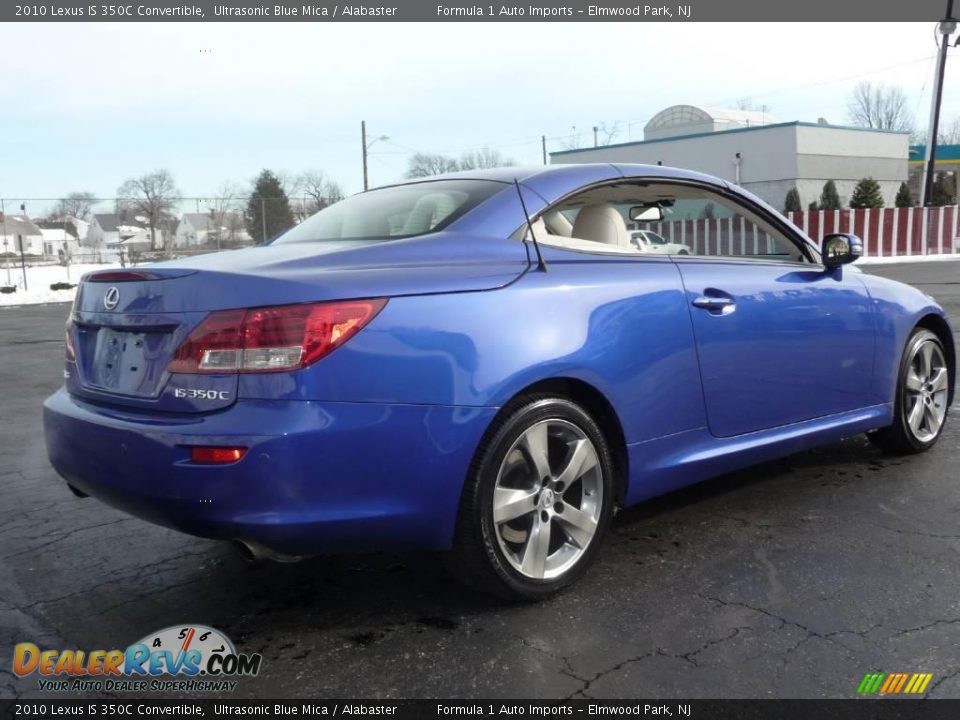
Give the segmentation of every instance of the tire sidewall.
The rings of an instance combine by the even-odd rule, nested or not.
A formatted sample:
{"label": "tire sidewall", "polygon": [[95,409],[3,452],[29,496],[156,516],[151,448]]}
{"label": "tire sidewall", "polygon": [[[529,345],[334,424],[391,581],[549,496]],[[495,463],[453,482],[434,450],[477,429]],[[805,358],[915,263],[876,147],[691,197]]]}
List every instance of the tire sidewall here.
{"label": "tire sidewall", "polygon": [[914,331],[909,340],[902,358],[899,371],[895,409],[896,421],[906,442],[916,451],[920,452],[933,446],[938,440],[943,431],[945,423],[940,427],[937,433],[932,439],[925,441],[918,439],[909,425],[906,408],[907,393],[906,380],[916,348],[922,343],[931,340],[936,343],[944,357],[946,356],[943,346],[936,334],[928,330],[922,328]]}
{"label": "tire sidewall", "polygon": [[[601,547],[613,513],[615,490],[613,479],[614,465],[612,455],[603,433],[593,419],[577,405],[565,399],[556,398],[537,400],[519,408],[511,415],[493,437],[479,467],[477,502],[475,510],[479,515],[480,535],[484,552],[494,572],[513,594],[530,599],[537,599],[548,596],[576,581],[589,567]],[[582,430],[594,445],[602,472],[603,502],[596,532],[587,549],[572,568],[558,578],[547,580],[537,580],[525,577],[513,568],[501,549],[493,520],[493,495],[501,465],[509,450],[526,429],[539,422],[552,419],[563,420],[572,423]]]}

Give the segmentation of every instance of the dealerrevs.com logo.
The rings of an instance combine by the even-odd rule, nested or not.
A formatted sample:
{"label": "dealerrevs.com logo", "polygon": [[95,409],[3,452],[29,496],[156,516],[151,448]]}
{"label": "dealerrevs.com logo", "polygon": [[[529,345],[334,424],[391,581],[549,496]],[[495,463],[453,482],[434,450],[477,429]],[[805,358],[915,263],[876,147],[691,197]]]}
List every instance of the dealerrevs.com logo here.
{"label": "dealerrevs.com logo", "polygon": [[225,634],[211,627],[196,624],[169,627],[147,636],[123,650],[42,650],[34,643],[19,643],[14,648],[13,672],[19,678],[38,675],[38,690],[50,692],[106,691],[221,692],[234,690],[238,681],[233,678],[257,676],[262,662],[262,655],[238,653],[232,642]]}

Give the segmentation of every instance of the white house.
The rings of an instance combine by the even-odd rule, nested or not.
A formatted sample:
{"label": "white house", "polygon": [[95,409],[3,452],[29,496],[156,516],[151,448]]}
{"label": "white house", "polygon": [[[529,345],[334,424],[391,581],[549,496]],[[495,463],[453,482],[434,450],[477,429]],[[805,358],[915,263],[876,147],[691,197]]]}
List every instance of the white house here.
{"label": "white house", "polygon": [[[122,247],[137,252],[149,251],[153,249],[150,230],[145,224],[135,220],[121,220],[120,216],[114,213],[102,213],[93,215],[86,239],[86,246],[96,249],[118,250]],[[157,245],[162,248],[162,231],[157,228],[156,233]]]}
{"label": "white house", "polygon": [[42,256],[44,251],[42,234],[39,228],[25,215],[13,215],[0,213],[0,253],[18,255],[22,249],[23,255]]}
{"label": "white house", "polygon": [[55,258],[72,257],[80,253],[80,245],[78,239],[72,232],[76,229],[63,222],[38,222],[37,224],[42,235],[43,252],[45,256]]}
{"label": "white house", "polygon": [[174,243],[175,247],[179,248],[196,246],[221,242],[225,245],[233,245],[251,242],[252,238],[246,230],[242,213],[235,211],[229,211],[221,214],[209,213],[184,213],[177,228]]}

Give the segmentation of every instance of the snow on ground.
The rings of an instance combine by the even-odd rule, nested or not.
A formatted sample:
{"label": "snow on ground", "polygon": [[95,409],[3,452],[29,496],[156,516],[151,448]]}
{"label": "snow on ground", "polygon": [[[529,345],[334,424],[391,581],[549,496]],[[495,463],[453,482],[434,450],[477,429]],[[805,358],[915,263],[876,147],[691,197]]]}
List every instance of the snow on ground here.
{"label": "snow on ground", "polygon": [[75,289],[53,291],[49,285],[59,282],[68,282],[76,285],[84,274],[91,271],[119,267],[119,263],[111,264],[80,264],[67,267],[57,265],[26,267],[26,279],[27,291],[24,290],[23,272],[19,265],[10,263],[9,270],[6,264],[0,264],[0,286],[17,285],[17,291],[13,293],[0,293],[0,307],[33,304],[68,302],[73,300]]}

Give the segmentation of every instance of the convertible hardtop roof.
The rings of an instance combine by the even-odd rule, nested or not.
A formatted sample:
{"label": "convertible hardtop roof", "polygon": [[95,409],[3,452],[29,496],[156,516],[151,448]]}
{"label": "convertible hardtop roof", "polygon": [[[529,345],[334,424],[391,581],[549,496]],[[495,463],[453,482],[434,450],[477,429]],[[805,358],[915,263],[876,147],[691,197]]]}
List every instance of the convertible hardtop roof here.
{"label": "convertible hardtop roof", "polygon": [[555,164],[543,166],[514,166],[484,169],[467,170],[421,178],[404,183],[433,181],[443,179],[476,179],[512,183],[515,179],[521,182],[542,178],[563,176],[573,180],[578,177],[582,177],[585,183],[622,178],[660,178],[693,180],[720,186],[727,186],[726,182],[718,178],[690,170],[665,166],[622,163],[584,163],[580,164]]}

